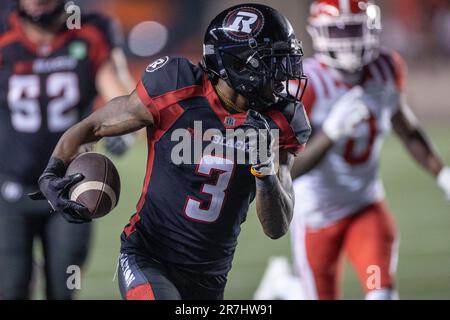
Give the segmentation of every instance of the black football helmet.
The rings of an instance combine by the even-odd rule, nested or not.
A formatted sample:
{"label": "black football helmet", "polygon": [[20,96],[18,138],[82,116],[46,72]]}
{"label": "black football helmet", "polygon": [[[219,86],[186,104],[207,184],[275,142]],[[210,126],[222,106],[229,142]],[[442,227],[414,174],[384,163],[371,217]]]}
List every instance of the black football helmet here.
{"label": "black football helmet", "polygon": [[[206,31],[204,42],[203,65],[211,80],[223,79],[229,86],[248,99],[250,108],[259,111],[269,108],[282,99],[294,102],[300,101],[308,78],[303,73],[302,59],[303,55],[302,43],[296,38],[293,28],[287,18],[271,7],[259,4],[243,4],[227,9],[214,18]],[[289,85],[289,81],[298,81],[298,92],[294,95],[289,93],[286,89]]]}
{"label": "black football helmet", "polygon": [[37,14],[32,13],[34,12],[28,12],[22,5],[20,0],[15,0],[16,4],[16,8],[18,12],[18,15],[34,24],[38,25],[43,28],[47,28],[57,25],[55,24],[60,22],[58,20],[65,14],[65,6],[68,0],[57,0],[55,7],[48,11],[43,13]]}

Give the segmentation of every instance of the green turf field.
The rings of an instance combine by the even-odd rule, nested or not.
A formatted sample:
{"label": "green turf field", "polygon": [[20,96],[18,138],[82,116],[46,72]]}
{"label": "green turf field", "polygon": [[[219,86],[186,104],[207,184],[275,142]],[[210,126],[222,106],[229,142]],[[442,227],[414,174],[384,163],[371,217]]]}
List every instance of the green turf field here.
{"label": "green turf field", "polygon": [[[400,254],[398,276],[400,294],[402,299],[450,299],[450,205],[444,201],[443,195],[431,178],[420,170],[407,156],[402,147],[396,140],[391,138],[387,142],[383,153],[382,164],[383,174],[390,206],[395,214],[401,235]],[[133,211],[141,190],[146,157],[145,144],[140,142],[125,158],[115,162],[119,169],[122,179],[122,194],[119,207],[108,216],[97,222],[94,244],[84,276],[80,298],[85,299],[119,299],[117,279],[114,283],[113,278],[116,266],[119,244],[119,236]],[[253,210],[243,227],[226,293],[226,299],[250,299],[264,271],[268,257],[275,255],[289,255],[289,237],[274,241],[265,238]],[[450,164],[450,127],[430,130],[430,135],[448,164]],[[346,299],[359,299],[363,296],[357,282],[350,269],[346,268],[344,295]]]}

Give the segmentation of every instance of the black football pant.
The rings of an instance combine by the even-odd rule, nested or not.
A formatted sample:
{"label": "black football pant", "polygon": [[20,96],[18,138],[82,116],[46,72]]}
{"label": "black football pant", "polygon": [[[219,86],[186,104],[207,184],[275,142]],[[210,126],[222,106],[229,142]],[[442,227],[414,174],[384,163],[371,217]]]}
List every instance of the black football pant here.
{"label": "black football pant", "polygon": [[120,291],[123,299],[130,300],[223,300],[225,287],[227,279],[226,276],[207,276],[188,272],[179,269],[173,266],[164,265],[153,259],[146,256],[133,254],[121,253],[119,260],[119,267],[118,274]]}
{"label": "black football pant", "polygon": [[47,202],[33,202],[24,196],[19,200],[12,202],[7,202],[0,192],[0,299],[17,300],[30,299],[34,285],[33,272],[37,270],[33,257],[34,240],[39,239],[43,248],[46,295],[47,299],[69,300],[74,298],[75,291],[68,288],[67,281],[73,271],[68,273],[68,267],[72,265],[82,267],[85,262],[90,244],[91,232],[90,224],[79,225],[69,224],[58,214],[51,214]]}

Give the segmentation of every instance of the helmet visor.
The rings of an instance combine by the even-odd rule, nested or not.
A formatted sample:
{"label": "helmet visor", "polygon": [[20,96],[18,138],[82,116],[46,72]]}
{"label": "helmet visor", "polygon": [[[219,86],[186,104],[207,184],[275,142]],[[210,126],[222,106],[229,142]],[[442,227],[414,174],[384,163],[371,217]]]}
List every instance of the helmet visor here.
{"label": "helmet visor", "polygon": [[359,38],[363,37],[364,33],[363,26],[362,24],[341,24],[343,25],[329,26],[328,29],[328,33],[329,37],[333,39],[354,38]]}
{"label": "helmet visor", "polygon": [[[298,102],[301,98],[303,90],[306,84],[306,77],[303,71],[303,51],[299,42],[294,39],[292,43],[282,42],[284,43],[265,44],[244,50],[243,49],[249,45],[243,44],[220,47],[219,52],[221,58],[221,62],[227,71],[227,78],[233,88],[251,99],[262,98],[267,102],[267,106],[274,103],[279,99],[282,99],[294,102]],[[291,95],[286,89],[289,85],[290,81],[303,84],[295,95]]]}

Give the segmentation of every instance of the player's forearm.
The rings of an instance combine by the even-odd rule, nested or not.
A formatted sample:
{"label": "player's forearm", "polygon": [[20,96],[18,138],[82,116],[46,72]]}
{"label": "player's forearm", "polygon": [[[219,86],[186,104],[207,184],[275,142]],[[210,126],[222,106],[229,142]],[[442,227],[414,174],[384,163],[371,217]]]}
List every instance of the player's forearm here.
{"label": "player's forearm", "polygon": [[67,165],[77,155],[79,151],[81,146],[98,141],[94,134],[92,129],[85,123],[81,122],[68,130],[64,134],[59,141],[53,152],[52,157],[63,161]]}
{"label": "player's forearm", "polygon": [[278,239],[284,236],[288,231],[293,216],[294,200],[294,195],[292,185],[292,180],[288,177],[282,177],[285,175],[289,175],[289,173],[283,174],[283,173],[278,176],[269,176],[261,179],[257,178],[257,189],[256,206],[258,217],[263,227],[265,234],[272,239]]}
{"label": "player's forearm", "polygon": [[328,152],[333,146],[333,142],[327,135],[320,131],[308,144],[306,150],[299,155],[295,161],[291,173],[293,180],[307,173],[312,170],[321,162]]}
{"label": "player's forearm", "polygon": [[104,106],[84,120],[71,128],[62,136],[55,149],[52,156],[61,160],[67,164],[76,156],[80,147],[85,144],[99,141],[103,137],[122,135],[136,131],[144,127],[152,124],[152,116],[144,109],[136,107],[136,97],[130,96],[124,96],[113,99]]}
{"label": "player's forearm", "polygon": [[430,141],[422,130],[418,128],[416,128],[407,133],[402,135],[401,138],[405,146],[413,158],[426,170],[435,177],[440,173],[444,166],[442,161],[433,147]]}
{"label": "player's forearm", "polygon": [[416,117],[406,101],[406,97],[402,97],[400,101],[399,110],[392,118],[392,123],[394,130],[401,140],[413,158],[426,170],[436,178],[444,167],[442,161],[433,147],[432,144],[422,129]]}

